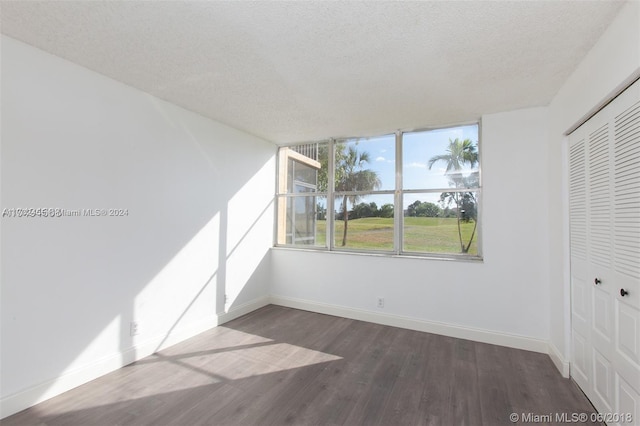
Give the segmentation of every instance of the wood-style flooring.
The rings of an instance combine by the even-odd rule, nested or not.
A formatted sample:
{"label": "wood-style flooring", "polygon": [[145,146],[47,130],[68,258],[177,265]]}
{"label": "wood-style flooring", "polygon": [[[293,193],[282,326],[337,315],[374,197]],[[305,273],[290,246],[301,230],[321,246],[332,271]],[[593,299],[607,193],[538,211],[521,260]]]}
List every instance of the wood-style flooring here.
{"label": "wood-style flooring", "polygon": [[[562,378],[547,355],[269,305],[12,416],[1,421],[3,426],[22,425],[389,425],[503,425],[531,423],[534,418],[541,424],[562,424],[560,416],[595,412],[588,400],[571,380]],[[515,412],[521,421],[513,423],[509,417]]]}

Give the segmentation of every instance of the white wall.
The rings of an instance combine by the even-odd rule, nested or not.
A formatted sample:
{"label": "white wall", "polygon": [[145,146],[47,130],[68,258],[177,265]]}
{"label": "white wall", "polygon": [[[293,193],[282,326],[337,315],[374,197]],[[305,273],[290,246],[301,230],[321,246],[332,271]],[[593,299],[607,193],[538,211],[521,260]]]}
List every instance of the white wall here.
{"label": "white wall", "polygon": [[640,76],[640,1],[626,3],[614,21],[568,79],[549,106],[550,132],[548,147],[549,178],[548,182],[549,220],[548,227],[550,234],[548,257],[550,292],[550,339],[558,356],[562,357],[564,363],[568,362],[570,355],[570,302],[567,186],[568,162],[566,157],[567,141],[563,134],[593,108],[604,101],[632,76]]}
{"label": "white wall", "polygon": [[[268,258],[273,235],[273,203],[276,146],[187,111],[7,37],[2,37],[2,103],[1,158],[2,208],[128,209],[128,217],[2,218],[1,305],[2,417],[123,365],[267,302],[270,262]],[[130,321],[139,323],[139,335],[130,337]],[[224,293],[230,298],[225,308]]]}
{"label": "white wall", "polygon": [[[547,168],[548,156],[546,150],[548,115],[545,107],[484,116],[482,124],[483,232],[483,262],[458,262],[426,259],[377,257],[348,254],[308,252],[274,248],[272,255],[272,298],[277,303],[386,323],[545,351],[549,333],[547,195]],[[383,309],[376,308],[376,297],[384,297],[386,303]]]}

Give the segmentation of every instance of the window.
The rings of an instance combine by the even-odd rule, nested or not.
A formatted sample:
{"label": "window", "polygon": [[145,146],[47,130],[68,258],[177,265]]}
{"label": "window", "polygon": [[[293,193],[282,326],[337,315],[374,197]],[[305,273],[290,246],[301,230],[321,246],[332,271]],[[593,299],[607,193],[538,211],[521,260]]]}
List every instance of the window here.
{"label": "window", "polygon": [[279,148],[279,162],[277,216],[277,244],[288,245],[326,246],[325,242],[326,224],[326,202],[328,151],[328,143],[315,143]]}
{"label": "window", "polygon": [[380,216],[380,208],[384,207],[388,211],[393,212],[395,207],[394,199],[395,185],[395,135],[364,139],[346,139],[334,141],[334,188],[333,225],[334,230],[333,247],[339,248],[390,252],[394,250],[394,231],[393,214],[385,219]]}
{"label": "window", "polygon": [[402,233],[403,251],[419,253],[440,253],[478,255],[478,205],[480,193],[478,139],[478,125],[473,125],[427,131],[404,133],[402,139],[403,159],[402,163],[404,216]]}
{"label": "window", "polygon": [[479,124],[406,132],[367,138],[345,138],[280,148],[277,205],[277,245],[314,247],[332,250],[417,255],[479,257],[480,215]]}

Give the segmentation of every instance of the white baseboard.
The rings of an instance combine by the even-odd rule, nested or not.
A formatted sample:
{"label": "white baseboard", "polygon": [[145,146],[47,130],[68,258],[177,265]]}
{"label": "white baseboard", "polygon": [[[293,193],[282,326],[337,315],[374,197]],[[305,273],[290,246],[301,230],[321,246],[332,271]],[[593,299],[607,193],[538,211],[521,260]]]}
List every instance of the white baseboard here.
{"label": "white baseboard", "polygon": [[463,339],[547,354],[549,350],[547,341],[528,337],[448,324],[395,315],[379,313],[347,307],[327,304],[311,301],[272,295],[271,300],[272,304],[363,321],[436,334]]}
{"label": "white baseboard", "polygon": [[264,306],[270,302],[266,296],[232,308],[227,312],[210,317],[184,327],[179,327],[171,331],[169,335],[156,336],[138,343],[123,352],[115,353],[73,370],[64,373],[60,376],[5,397],[0,400],[0,419],[9,416],[111,372],[175,344]]}
{"label": "white baseboard", "polygon": [[236,306],[232,306],[230,310],[218,316],[218,325],[220,325],[247,314],[265,306],[271,303],[269,296],[264,296],[262,297],[243,304]]}
{"label": "white baseboard", "polygon": [[556,367],[565,379],[570,377],[570,364],[555,346],[553,343],[549,342],[548,345],[548,352],[549,356]]}

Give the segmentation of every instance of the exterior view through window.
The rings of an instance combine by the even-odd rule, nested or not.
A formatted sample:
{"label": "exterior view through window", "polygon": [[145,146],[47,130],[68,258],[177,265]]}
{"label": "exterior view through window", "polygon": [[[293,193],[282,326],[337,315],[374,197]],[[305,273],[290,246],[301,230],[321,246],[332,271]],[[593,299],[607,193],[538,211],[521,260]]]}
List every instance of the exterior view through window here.
{"label": "exterior view through window", "polygon": [[375,137],[335,139],[280,148],[279,153],[277,208],[277,245],[336,250],[398,254],[479,257],[480,213],[479,125],[473,124],[432,130],[405,132]]}

